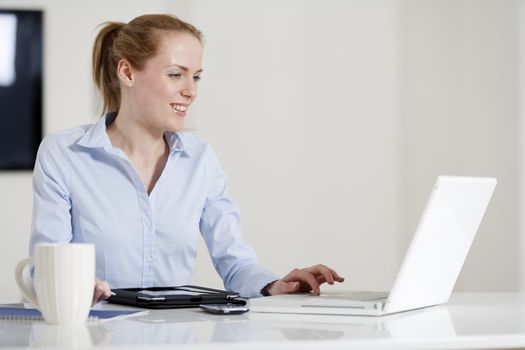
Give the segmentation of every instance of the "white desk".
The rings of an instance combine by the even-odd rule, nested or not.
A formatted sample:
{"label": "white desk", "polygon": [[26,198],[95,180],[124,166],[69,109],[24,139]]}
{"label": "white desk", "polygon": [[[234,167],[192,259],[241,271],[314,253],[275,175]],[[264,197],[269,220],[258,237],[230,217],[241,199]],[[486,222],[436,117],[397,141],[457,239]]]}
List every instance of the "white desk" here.
{"label": "white desk", "polygon": [[[445,305],[382,317],[315,316],[307,315],[289,315],[250,313],[233,316],[218,316],[204,313],[197,309],[171,310],[152,310],[147,316],[69,327],[48,325],[41,321],[16,321],[0,320],[0,348],[35,347],[90,348],[108,347],[113,348],[196,349],[327,349],[464,349],[525,347],[525,294],[507,293],[458,293],[453,295],[449,303]],[[114,308],[114,305],[101,305],[105,308]]]}

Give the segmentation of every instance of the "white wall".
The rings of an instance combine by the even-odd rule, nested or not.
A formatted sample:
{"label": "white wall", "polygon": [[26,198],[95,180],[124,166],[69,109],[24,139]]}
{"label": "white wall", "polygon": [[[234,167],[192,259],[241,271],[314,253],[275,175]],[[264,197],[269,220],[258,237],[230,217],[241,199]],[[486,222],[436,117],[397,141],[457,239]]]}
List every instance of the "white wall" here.
{"label": "white wall", "polygon": [[[46,9],[45,96],[45,132],[49,132],[95,121],[97,100],[91,81],[90,52],[96,25],[106,20],[127,20],[146,12],[172,12],[203,29],[206,39],[204,73],[199,99],[190,113],[191,125],[214,146],[230,179],[230,194],[240,204],[244,236],[255,248],[263,264],[282,275],[293,267],[323,262],[336,268],[350,280],[343,288],[389,288],[436,174],[445,173],[497,176],[501,182],[457,286],[462,290],[515,290],[518,286],[518,133],[518,61],[516,1],[401,1],[242,0],[88,1],[0,0],[0,7],[34,7]],[[0,219],[2,223],[0,253],[5,264],[0,265],[0,301],[13,301],[19,297],[11,274],[15,263],[26,255],[31,211],[30,173],[0,173]],[[196,268],[196,283],[221,287],[202,244]]]}
{"label": "white wall", "polygon": [[483,290],[504,291],[517,289],[519,284],[518,269],[519,257],[518,216],[518,110],[520,98],[518,94],[518,30],[517,3],[513,1],[483,0],[473,1],[438,0],[425,1],[410,0],[402,2],[401,10],[402,36],[402,113],[403,117],[402,140],[404,191],[402,198],[405,208],[404,227],[408,229],[400,240],[407,242],[428,195],[429,188],[438,174],[463,174],[481,176],[495,176],[499,181],[493,198],[457,284],[455,290]]}
{"label": "white wall", "polygon": [[[521,137],[518,138],[518,172],[519,176],[518,187],[519,202],[517,208],[518,213],[523,213],[525,209],[525,176],[523,176],[525,173],[525,138],[522,136],[525,135],[525,98],[521,97],[525,95],[525,65],[521,62],[525,62],[525,1],[519,1],[517,14],[518,18],[518,45],[519,75],[519,87],[518,91],[519,101],[518,128],[518,133]],[[525,251],[525,215],[518,215],[519,221],[519,241],[518,248],[520,253]],[[525,254],[519,254],[519,272],[520,290],[525,290]]]}

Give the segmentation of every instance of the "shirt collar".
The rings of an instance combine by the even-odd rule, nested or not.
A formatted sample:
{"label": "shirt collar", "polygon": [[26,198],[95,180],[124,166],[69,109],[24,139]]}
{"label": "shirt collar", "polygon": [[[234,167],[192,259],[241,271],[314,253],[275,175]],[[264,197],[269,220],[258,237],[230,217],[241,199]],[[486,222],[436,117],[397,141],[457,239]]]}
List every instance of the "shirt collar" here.
{"label": "shirt collar", "polygon": [[168,144],[170,149],[170,153],[177,151],[181,152],[185,150],[181,135],[180,133],[176,132],[165,132],[165,138]]}
{"label": "shirt collar", "polygon": [[102,148],[111,147],[111,143],[108,136],[106,132],[106,121],[114,120],[116,113],[112,112],[108,112],[105,116],[101,117],[98,121],[87,130],[85,134],[81,137],[77,143],[78,145],[89,148]]}
{"label": "shirt collar", "polygon": [[[77,143],[78,145],[89,148],[102,148],[109,149],[113,148],[106,131],[106,127],[113,122],[117,114],[116,112],[108,112],[105,116],[101,117],[96,123],[89,128],[85,134],[81,137]],[[165,132],[165,138],[170,149],[170,154],[179,151],[179,152],[184,151],[184,147],[181,135],[177,132]]]}

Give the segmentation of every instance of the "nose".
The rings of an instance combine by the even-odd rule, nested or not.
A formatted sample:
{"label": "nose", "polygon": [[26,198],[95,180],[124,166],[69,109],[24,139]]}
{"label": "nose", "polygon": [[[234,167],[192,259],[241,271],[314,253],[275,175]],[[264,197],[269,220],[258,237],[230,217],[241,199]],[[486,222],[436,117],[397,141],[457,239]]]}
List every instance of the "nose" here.
{"label": "nose", "polygon": [[189,79],[181,91],[182,96],[183,96],[188,99],[193,99],[196,97],[197,93],[197,86],[193,79]]}

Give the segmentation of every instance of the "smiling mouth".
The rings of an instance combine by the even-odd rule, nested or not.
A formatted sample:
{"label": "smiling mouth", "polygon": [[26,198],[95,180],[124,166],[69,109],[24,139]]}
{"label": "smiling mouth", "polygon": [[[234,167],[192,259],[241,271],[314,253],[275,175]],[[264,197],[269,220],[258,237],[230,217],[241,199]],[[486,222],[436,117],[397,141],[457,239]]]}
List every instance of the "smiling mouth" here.
{"label": "smiling mouth", "polygon": [[187,106],[179,104],[171,104],[172,109],[178,112],[185,112],[187,110]]}

